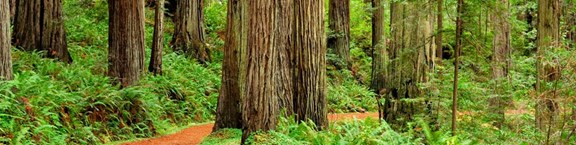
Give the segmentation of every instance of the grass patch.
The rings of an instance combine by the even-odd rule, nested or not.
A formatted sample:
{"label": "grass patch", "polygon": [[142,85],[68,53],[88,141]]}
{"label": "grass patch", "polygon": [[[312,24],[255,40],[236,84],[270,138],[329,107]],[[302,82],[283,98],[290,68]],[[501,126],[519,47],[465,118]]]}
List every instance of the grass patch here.
{"label": "grass patch", "polygon": [[238,129],[223,129],[216,132],[205,138],[201,144],[202,145],[235,145],[240,144],[240,142],[242,134],[242,130]]}

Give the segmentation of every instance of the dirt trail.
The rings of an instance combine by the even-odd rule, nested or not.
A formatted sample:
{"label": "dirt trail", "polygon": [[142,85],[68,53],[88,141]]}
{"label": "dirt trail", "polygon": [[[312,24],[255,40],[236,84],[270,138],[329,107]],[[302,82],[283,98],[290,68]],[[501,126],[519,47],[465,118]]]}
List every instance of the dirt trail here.
{"label": "dirt trail", "polygon": [[[200,144],[204,138],[211,134],[213,124],[205,124],[203,125],[193,126],[189,128],[185,129],[174,134],[163,136],[156,138],[152,138],[139,141],[125,143],[122,145],[193,145]],[[343,114],[329,114],[328,117],[330,121],[334,121],[350,119],[356,118],[359,119],[363,119],[369,117],[374,118],[378,118],[378,113],[345,113]]]}

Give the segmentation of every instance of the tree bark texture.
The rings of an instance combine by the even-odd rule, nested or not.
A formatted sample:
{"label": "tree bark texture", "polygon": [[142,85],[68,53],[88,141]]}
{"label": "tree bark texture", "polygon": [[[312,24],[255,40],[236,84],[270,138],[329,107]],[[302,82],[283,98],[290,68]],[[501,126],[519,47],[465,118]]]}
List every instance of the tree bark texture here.
{"label": "tree bark texture", "polygon": [[164,0],[156,0],[155,17],[155,21],[153,37],[151,56],[150,62],[148,70],[154,74],[157,75],[161,75],[162,73],[162,53],[164,45],[164,33],[163,29],[164,13]]}
{"label": "tree bark texture", "polygon": [[545,58],[545,52],[550,49],[560,46],[560,23],[561,9],[560,0],[538,0],[538,4],[537,47],[537,75],[536,90],[538,97],[538,101],[536,107],[536,125],[538,129],[551,131],[548,128],[553,128],[558,112],[556,103],[553,93],[549,89],[546,84],[554,80],[547,79],[549,75],[546,73],[544,64]]}
{"label": "tree bark texture", "polygon": [[490,99],[490,110],[495,117],[493,119],[495,122],[495,126],[500,127],[502,126],[505,120],[505,114],[506,103],[508,96],[504,93],[507,91],[502,89],[505,88],[505,84],[509,82],[509,70],[511,66],[511,36],[510,25],[508,19],[510,15],[509,12],[509,4],[508,0],[499,0],[495,2],[493,14],[490,15],[492,23],[494,35],[493,40],[493,47],[492,62],[491,66],[492,70],[492,79],[495,80],[494,93],[496,96]]}
{"label": "tree bark texture", "polygon": [[274,66],[277,71],[274,77],[276,84],[276,91],[279,101],[280,108],[283,109],[284,113],[288,116],[294,114],[294,100],[293,67],[294,66],[293,61],[294,60],[292,55],[293,51],[294,43],[294,34],[293,36],[294,28],[294,0],[275,0],[275,24],[276,26],[274,30],[274,45],[277,49],[277,58],[278,65]]}
{"label": "tree bark texture", "polygon": [[319,129],[328,127],[326,104],[326,84],[325,80],[326,76],[326,45],[324,19],[324,0],[295,0],[295,5],[294,9],[295,15],[294,39],[295,39],[293,52],[294,56],[295,69],[294,78],[294,108],[297,121],[305,121],[309,119],[315,123]]}
{"label": "tree bark texture", "polygon": [[62,9],[62,0],[17,0],[16,2],[14,30],[14,35],[13,42],[15,46],[28,51],[40,50],[38,51],[47,51],[47,56],[51,58],[55,58],[63,62],[71,63],[72,59],[67,49],[66,36],[64,28],[64,25]]}
{"label": "tree bark texture", "polygon": [[350,59],[349,55],[350,47],[350,0],[330,0],[329,5],[329,27],[331,31],[328,40],[328,46],[331,50],[333,54],[335,54],[337,58],[331,63],[335,65],[337,69],[341,69],[350,68]]}
{"label": "tree bark texture", "polygon": [[244,143],[250,134],[260,130],[267,131],[275,128],[277,123],[277,118],[279,113],[278,96],[276,96],[276,84],[279,82],[275,82],[276,66],[278,63],[277,47],[274,46],[274,41],[276,36],[274,32],[275,24],[275,10],[276,6],[273,0],[249,0],[248,5],[249,25],[248,29],[247,58],[247,68],[245,85],[245,89],[243,93],[244,98],[242,105],[242,111],[243,128],[242,143]]}
{"label": "tree bark texture", "polygon": [[108,0],[109,8],[109,53],[108,57],[109,61],[108,75],[113,78],[114,83],[120,83],[123,88],[137,83],[144,68],[145,46],[144,43],[144,1],[140,0]]}
{"label": "tree bark texture", "polygon": [[10,30],[10,7],[9,9],[10,4],[5,0],[4,0],[0,2],[0,55],[0,80],[10,80],[13,78],[12,69],[11,55]]}
{"label": "tree bark texture", "polygon": [[242,0],[228,0],[228,9],[226,37],[224,49],[224,56],[222,70],[222,84],[218,101],[215,125],[212,131],[216,131],[223,128],[241,128],[242,126],[241,101],[244,88],[244,84],[246,72],[246,52],[247,38],[246,31],[248,27],[247,6],[247,2]]}
{"label": "tree bark texture", "polygon": [[204,38],[205,33],[204,28],[203,4],[203,0],[178,0],[176,4],[176,10],[175,15],[173,19],[175,27],[172,42],[172,48],[176,51],[182,52],[198,60],[202,64],[211,61],[210,49],[206,46]]}
{"label": "tree bark texture", "polygon": [[422,101],[421,92],[417,85],[426,81],[426,73],[428,69],[430,57],[435,57],[428,55],[431,50],[433,39],[430,39],[432,34],[427,21],[430,21],[429,13],[422,11],[426,3],[412,2],[391,2],[391,45],[389,49],[390,65],[388,65],[388,78],[387,94],[385,94],[385,102],[381,111],[383,114],[382,118],[392,125],[395,128],[402,128],[405,124],[405,122],[411,120],[416,114],[423,113],[425,101]]}
{"label": "tree bark texture", "polygon": [[[223,70],[223,83],[217,111],[217,122],[214,131],[223,128],[235,128],[243,125],[237,121],[238,116],[242,116],[242,112],[237,112],[239,108],[239,104],[244,97],[242,94],[246,91],[245,87],[247,60],[247,29],[253,27],[247,23],[252,15],[247,15],[248,2],[234,0],[229,2],[229,10],[225,56]],[[268,24],[274,26],[271,33],[272,36],[271,41],[275,57],[271,58],[275,65],[271,65],[273,73],[267,74],[271,76],[271,80],[272,84],[268,83],[273,88],[272,97],[277,100],[277,108],[285,110],[286,115],[291,115],[293,111],[292,95],[293,91],[292,78],[290,50],[292,47],[292,39],[293,17],[292,0],[274,0],[273,7],[273,24]]]}
{"label": "tree bark texture", "polygon": [[386,114],[383,114],[382,109],[383,105],[380,99],[390,92],[386,89],[387,78],[388,74],[388,62],[389,64],[388,52],[386,49],[386,41],[385,37],[386,33],[385,26],[385,21],[384,6],[385,0],[372,0],[372,6],[374,9],[372,12],[372,61],[372,76],[371,89],[377,94],[377,98],[379,110],[379,117],[382,118]]}

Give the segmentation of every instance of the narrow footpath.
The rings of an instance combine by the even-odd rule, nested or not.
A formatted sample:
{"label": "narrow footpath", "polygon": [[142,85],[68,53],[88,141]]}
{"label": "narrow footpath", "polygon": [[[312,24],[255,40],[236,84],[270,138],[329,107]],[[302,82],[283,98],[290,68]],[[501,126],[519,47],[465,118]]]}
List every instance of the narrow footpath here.
{"label": "narrow footpath", "polygon": [[[196,145],[201,143],[205,137],[207,137],[211,132],[214,124],[205,124],[203,125],[193,126],[189,128],[185,129],[174,134],[167,135],[159,137],[153,138],[132,142],[125,143],[122,145]],[[353,119],[355,118],[360,119],[364,119],[369,117],[374,118],[378,118],[378,113],[344,113],[340,114],[329,114],[328,117],[330,121],[336,121],[340,120]]]}

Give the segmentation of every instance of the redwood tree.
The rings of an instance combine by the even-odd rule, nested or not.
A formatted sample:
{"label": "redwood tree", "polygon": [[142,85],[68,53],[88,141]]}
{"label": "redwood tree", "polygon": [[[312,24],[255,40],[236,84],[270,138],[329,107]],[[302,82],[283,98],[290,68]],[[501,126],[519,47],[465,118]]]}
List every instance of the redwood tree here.
{"label": "redwood tree", "polygon": [[328,36],[328,46],[331,50],[337,57],[332,63],[339,69],[350,68],[349,48],[350,50],[350,0],[329,0],[329,27],[332,33]]}
{"label": "redwood tree", "polygon": [[140,0],[108,0],[109,10],[109,53],[108,57],[109,65],[108,75],[113,78],[115,83],[120,83],[123,88],[131,85],[137,83],[144,68],[144,59],[145,55],[144,46],[144,1]]}
{"label": "redwood tree", "polygon": [[11,52],[10,35],[10,10],[8,1],[4,0],[0,2],[0,57],[0,80],[11,80],[13,76],[12,75],[12,70],[11,55],[10,50]]}
{"label": "redwood tree", "polygon": [[372,12],[372,48],[373,46],[372,55],[372,76],[371,89],[377,94],[377,98],[379,110],[379,114],[380,118],[384,115],[382,111],[382,105],[381,98],[385,96],[389,92],[386,88],[386,78],[388,74],[387,70],[388,58],[388,53],[386,49],[385,32],[385,26],[384,22],[385,18],[384,11],[384,0],[372,0],[372,6],[374,9]]}
{"label": "redwood tree", "polygon": [[294,46],[294,37],[293,33],[294,21],[294,0],[275,0],[275,14],[274,45],[277,49],[276,53],[278,53],[276,58],[278,63],[275,67],[276,71],[276,75],[274,77],[276,84],[276,91],[279,101],[280,108],[286,113],[282,115],[292,115],[294,112],[294,84],[293,79],[294,75],[292,71],[293,67],[294,55],[292,51]]}
{"label": "redwood tree", "polygon": [[538,9],[537,42],[537,75],[536,90],[538,97],[538,101],[536,107],[536,112],[535,117],[537,128],[544,130],[548,128],[554,128],[553,126],[558,112],[556,102],[552,91],[548,91],[549,89],[546,84],[555,80],[549,77],[551,72],[547,72],[544,64],[545,56],[545,52],[549,49],[560,46],[560,21],[561,9],[560,0],[538,0]]}
{"label": "redwood tree", "polygon": [[247,30],[247,25],[248,19],[244,17],[247,2],[240,0],[229,0],[228,4],[226,36],[224,47],[224,57],[222,67],[222,84],[218,100],[215,124],[213,130],[214,131],[224,128],[241,128],[242,126],[241,106],[240,106],[243,87],[244,77],[246,68],[246,52],[247,36],[244,30]]}
{"label": "redwood tree", "polygon": [[437,64],[441,63],[441,62],[443,58],[443,35],[444,28],[443,27],[443,0],[437,0],[437,9],[436,13],[437,13],[436,19],[437,19],[436,23],[437,29],[435,39],[436,48]]}
{"label": "redwood tree", "polygon": [[508,9],[509,5],[508,0],[499,0],[495,2],[493,14],[491,15],[491,19],[494,32],[493,43],[492,66],[492,77],[495,81],[494,90],[495,97],[490,99],[490,109],[496,117],[495,117],[495,126],[501,127],[505,120],[505,102],[507,97],[505,94],[504,85],[507,81],[509,79],[508,75],[511,64],[511,38],[510,25],[508,21],[509,15],[509,11]]}
{"label": "redwood tree", "polygon": [[151,57],[149,66],[148,70],[156,75],[161,75],[162,73],[162,52],[164,44],[163,26],[164,14],[164,0],[156,0],[155,17],[155,21],[153,37],[152,48]]}
{"label": "redwood tree", "polygon": [[174,31],[173,38],[171,43],[174,50],[185,53],[185,54],[195,58],[201,63],[204,64],[207,62],[211,61],[210,51],[208,47],[206,46],[204,38],[205,33],[204,31],[203,0],[178,0],[176,3],[176,11],[173,18],[174,24]]}
{"label": "redwood tree", "polygon": [[399,2],[391,2],[391,43],[388,50],[389,60],[387,82],[387,89],[384,95],[385,101],[381,110],[382,114],[381,118],[385,120],[395,128],[402,128],[406,121],[413,119],[415,115],[423,113],[425,107],[425,103],[422,99],[422,91],[417,85],[426,81],[426,74],[429,68],[433,56],[429,55],[432,51],[433,41],[431,41],[432,31],[429,25],[431,20],[430,15],[427,11],[432,9],[426,9],[426,4],[421,1]]}
{"label": "redwood tree", "polygon": [[312,120],[316,124],[318,128],[324,128],[328,125],[326,105],[326,84],[325,80],[326,76],[326,45],[324,19],[324,0],[295,0],[294,11],[295,18],[294,41],[294,50],[291,52],[294,56],[294,67],[295,71],[294,78],[294,108],[297,120],[300,121]]}
{"label": "redwood tree", "polygon": [[[246,77],[248,64],[258,66],[252,61],[248,62],[247,51],[247,42],[250,37],[246,34],[254,34],[245,32],[250,28],[251,32],[255,25],[247,25],[256,19],[263,19],[259,17],[253,18],[252,15],[247,15],[248,7],[247,2],[236,0],[228,2],[228,22],[224,55],[222,86],[217,111],[216,124],[213,131],[223,128],[239,128],[243,125],[238,120],[239,116],[243,115],[254,118],[254,114],[248,114],[240,112],[239,106],[242,99],[246,105],[246,100],[243,94],[247,91],[245,82],[247,77],[255,77],[251,75]],[[293,19],[292,12],[293,0],[274,0],[272,9],[274,16],[271,23],[266,22],[266,25],[271,25],[272,30],[265,29],[267,33],[271,34],[270,38],[260,38],[263,39],[271,39],[272,51],[270,55],[275,56],[269,59],[274,63],[267,74],[271,80],[267,84],[272,88],[270,91],[273,101],[277,102],[274,107],[285,110],[286,116],[293,113],[292,95],[293,91],[291,65],[291,55],[288,54],[292,48],[292,35]],[[257,13],[263,9],[250,9],[249,13]],[[244,125],[254,125],[263,122],[249,122]],[[264,55],[259,52],[251,52],[250,55]],[[263,88],[251,88],[254,90]],[[248,68],[252,70],[256,68]],[[252,107],[253,104],[247,107]]]}
{"label": "redwood tree", "polygon": [[275,128],[277,123],[277,118],[279,113],[278,96],[276,96],[276,83],[274,79],[276,73],[275,65],[279,65],[277,59],[277,53],[278,49],[274,46],[275,34],[274,36],[275,20],[275,5],[274,0],[250,0],[248,3],[248,15],[247,42],[247,66],[246,77],[244,82],[245,88],[243,92],[242,111],[243,128],[242,143],[244,143],[250,134],[257,131],[267,131]]}
{"label": "redwood tree", "polygon": [[16,3],[14,29],[14,36],[13,40],[15,46],[28,51],[40,50],[38,51],[47,51],[47,56],[51,58],[56,58],[61,61],[68,63],[72,63],[72,59],[67,49],[66,36],[64,28],[64,25],[62,9],[62,0],[17,0]]}

